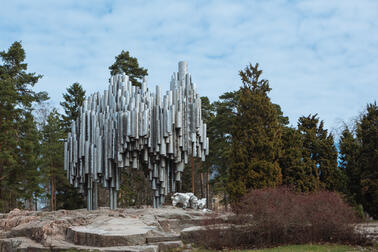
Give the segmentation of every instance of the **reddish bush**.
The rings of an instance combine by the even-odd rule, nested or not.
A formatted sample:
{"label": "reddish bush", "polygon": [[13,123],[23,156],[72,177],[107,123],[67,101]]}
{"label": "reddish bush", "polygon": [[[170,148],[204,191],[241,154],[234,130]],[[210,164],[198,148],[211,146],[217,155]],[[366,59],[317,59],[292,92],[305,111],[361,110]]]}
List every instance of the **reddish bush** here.
{"label": "reddish bush", "polygon": [[215,229],[208,225],[207,234],[202,237],[201,245],[210,248],[220,249],[226,247],[232,248],[255,247],[267,247],[285,244],[293,244],[325,242],[332,242],[352,244],[361,244],[366,241],[362,235],[355,232],[354,226],[359,220],[354,210],[343,201],[339,194],[325,191],[312,193],[302,193],[294,192],[285,187],[268,189],[254,190],[247,194],[238,205],[234,206],[235,216],[229,220],[230,223],[227,229]]}

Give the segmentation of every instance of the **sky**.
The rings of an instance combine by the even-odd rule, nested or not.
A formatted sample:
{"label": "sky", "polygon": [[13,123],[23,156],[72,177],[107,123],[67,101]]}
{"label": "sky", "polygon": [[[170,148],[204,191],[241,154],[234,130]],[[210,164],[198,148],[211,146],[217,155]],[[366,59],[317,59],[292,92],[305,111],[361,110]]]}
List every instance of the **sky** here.
{"label": "sky", "polygon": [[195,1],[166,0],[162,1],[100,1],[96,0],[86,1],[69,0],[61,1],[23,0],[0,0],[0,50],[7,50],[14,41],[21,41],[26,53],[26,61],[29,71],[44,75],[35,86],[35,90],[48,92],[52,106],[59,106],[63,94],[72,83],[80,82],[88,94],[106,89],[109,77],[109,67],[122,50],[128,50],[132,56],[137,58],[141,66],[148,69],[148,85],[153,91],[156,84],[161,85],[163,91],[168,89],[171,74],[177,71],[178,60],[188,61],[189,70],[201,96],[207,96],[214,102],[225,92],[237,90],[242,84],[238,74],[249,63],[258,63],[263,71],[262,77],[268,80],[272,89],[270,96],[273,102],[279,104],[292,125],[296,127],[299,116],[318,113],[319,117],[330,131],[336,132],[344,123],[348,124],[362,112],[368,103],[374,102],[378,96],[378,0],[330,0],[296,1],[292,0],[240,1],[233,0]]}

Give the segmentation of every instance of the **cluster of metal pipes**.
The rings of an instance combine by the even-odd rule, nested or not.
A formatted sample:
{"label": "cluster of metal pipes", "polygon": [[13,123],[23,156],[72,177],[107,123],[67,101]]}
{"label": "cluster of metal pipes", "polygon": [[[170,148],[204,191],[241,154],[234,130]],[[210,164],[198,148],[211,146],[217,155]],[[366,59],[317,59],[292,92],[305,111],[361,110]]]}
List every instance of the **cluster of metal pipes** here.
{"label": "cluster of metal pipes", "polygon": [[111,77],[109,87],[103,93],[97,92],[87,98],[80,109],[80,115],[77,120],[72,122],[72,130],[68,135],[64,148],[64,166],[69,182],[86,194],[88,211],[98,208],[98,183],[109,190],[110,208],[113,209],[117,207],[117,193],[120,189],[121,177],[121,169],[144,169],[150,181],[153,192],[153,207],[160,207],[164,202],[166,194],[176,192],[176,182],[181,182],[181,176],[190,156],[201,158],[203,162],[209,150],[209,141],[206,135],[206,124],[202,121],[201,108],[201,100],[196,91],[196,87],[187,71],[187,62],[179,62],[179,72],[172,75],[170,89],[162,96],[160,88],[157,84],[155,94],[149,90],[144,79],[141,88],[132,85],[128,76],[124,74],[119,74]]}

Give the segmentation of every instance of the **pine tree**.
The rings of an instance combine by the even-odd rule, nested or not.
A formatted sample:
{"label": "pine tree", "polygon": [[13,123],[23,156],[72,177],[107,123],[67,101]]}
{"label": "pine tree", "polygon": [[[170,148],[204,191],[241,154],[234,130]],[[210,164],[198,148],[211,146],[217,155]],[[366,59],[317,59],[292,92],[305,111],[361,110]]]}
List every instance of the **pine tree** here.
{"label": "pine tree", "polygon": [[[210,188],[210,175],[212,171],[213,157],[210,153],[212,150],[210,147],[209,151],[209,156],[206,157],[206,161],[204,162],[199,161],[200,169],[199,168],[200,174],[200,178],[199,176],[200,181],[201,197],[205,197],[209,199],[211,195]],[[213,127],[213,122],[215,118],[215,107],[213,103],[211,103],[208,97],[201,97],[201,112],[204,124],[205,122],[207,126]],[[210,141],[215,137],[212,135],[212,131],[207,130],[207,136]],[[207,202],[209,208],[209,200]]]}
{"label": "pine tree", "polygon": [[67,133],[70,132],[71,128],[71,122],[76,119],[79,115],[79,109],[82,105],[85,99],[85,91],[80,84],[76,82],[72,84],[68,89],[67,87],[67,93],[63,94],[64,101],[59,104],[63,107],[63,108],[65,112],[62,116],[63,127]]}
{"label": "pine tree", "polygon": [[152,198],[151,196],[153,192],[150,187],[150,182],[147,180],[146,175],[143,170],[137,169],[139,170],[131,169],[127,169],[122,172],[122,177],[120,190],[118,195],[119,199],[118,203],[119,207],[126,207],[135,206],[139,207],[143,205],[152,205]]}
{"label": "pine tree", "polygon": [[[182,175],[182,178],[180,186],[182,192],[193,192],[198,198],[210,197],[210,189],[209,180],[210,174],[215,163],[214,156],[212,152],[215,148],[210,147],[209,154],[206,158],[206,162],[202,162],[200,158],[196,158],[190,157],[189,163],[186,166]],[[212,133],[215,132],[209,128],[212,128],[212,123],[215,117],[215,113],[214,106],[207,97],[201,97],[201,111],[203,122],[207,124],[207,136],[212,143],[214,137]]]}
{"label": "pine tree", "polygon": [[25,118],[20,122],[19,143],[18,170],[14,176],[18,176],[18,179],[20,184],[18,189],[20,196],[24,199],[25,205],[27,205],[30,210],[34,210],[34,204],[37,200],[43,193],[41,186],[40,186],[43,181],[41,179],[41,172],[40,170],[41,160],[40,156],[41,152],[40,138],[41,140],[40,132],[38,132],[36,123],[33,116],[31,112],[25,114]]}
{"label": "pine tree", "polygon": [[19,207],[20,187],[22,183],[19,176],[14,176],[18,169],[23,166],[19,162],[21,141],[20,122],[26,118],[26,114],[31,112],[33,103],[48,99],[46,92],[36,93],[31,89],[38,81],[42,76],[34,73],[27,73],[27,64],[24,63],[25,57],[25,52],[20,42],[14,42],[7,51],[1,51],[0,56],[3,63],[0,66],[0,211],[7,211],[15,207]]}
{"label": "pine tree", "polygon": [[44,176],[48,185],[47,187],[50,200],[50,210],[53,211],[57,209],[57,200],[56,196],[58,181],[62,181],[66,180],[64,172],[64,157],[64,133],[58,112],[54,109],[48,116],[46,126],[45,124],[43,128],[42,149],[42,157],[43,161],[42,166]]}
{"label": "pine tree", "polygon": [[109,67],[111,71],[111,75],[114,75],[123,72],[127,75],[129,76],[130,80],[134,86],[141,86],[141,82],[143,78],[144,77],[148,75],[148,72],[146,68],[140,67],[137,58],[130,56],[129,51],[123,51],[122,49],[122,51],[119,55],[115,57],[116,60],[114,64]]}
{"label": "pine tree", "polygon": [[366,112],[362,116],[357,125],[357,137],[361,145],[359,160],[359,163],[361,171],[361,201],[366,211],[375,218],[378,218],[378,108],[376,102],[367,105]]}
{"label": "pine tree", "polygon": [[[115,57],[115,61],[109,68],[111,75],[113,75],[124,72],[125,74],[129,76],[129,80],[131,81],[132,85],[140,87],[142,82],[143,78],[148,75],[148,70],[144,68],[139,66],[138,59],[135,57],[130,56],[129,51],[122,51],[119,55]],[[139,188],[145,188],[145,186],[148,182],[144,175],[139,172],[131,171],[122,171],[122,177],[132,176],[135,178],[135,182],[132,186],[128,181],[122,184],[119,194],[124,196],[125,200],[119,202],[120,206],[124,207],[133,206],[133,205],[147,202],[151,199],[146,195],[149,193],[140,190]]]}
{"label": "pine tree", "polygon": [[240,96],[237,108],[237,114],[233,125],[232,134],[232,147],[230,171],[230,178],[228,187],[232,201],[236,201],[250,189],[269,187],[280,185],[282,177],[278,161],[281,144],[281,127],[278,120],[277,110],[270,100],[268,93],[271,89],[268,81],[260,78],[262,71],[258,69],[258,63],[254,66],[250,64],[240,74],[243,84],[240,90]]}

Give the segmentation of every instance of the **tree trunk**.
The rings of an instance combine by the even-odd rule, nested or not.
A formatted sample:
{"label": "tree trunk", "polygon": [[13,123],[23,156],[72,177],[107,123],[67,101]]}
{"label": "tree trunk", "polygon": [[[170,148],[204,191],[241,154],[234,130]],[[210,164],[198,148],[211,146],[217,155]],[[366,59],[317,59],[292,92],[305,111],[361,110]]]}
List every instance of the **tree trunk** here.
{"label": "tree trunk", "polygon": [[53,211],[53,189],[52,176],[50,179],[50,211]]}
{"label": "tree trunk", "polygon": [[204,180],[203,182],[203,174],[204,173],[200,172],[200,194],[201,196],[199,197],[203,198],[204,197],[203,184]]}
{"label": "tree trunk", "polygon": [[208,171],[207,173],[207,196],[206,194],[207,202],[207,207],[208,209],[212,209],[212,205],[211,204],[212,202],[210,200],[210,187],[209,183],[210,179],[210,175]]}
{"label": "tree trunk", "polygon": [[194,183],[195,179],[195,175],[194,162],[194,158],[193,155],[191,159],[192,167],[192,193],[195,194],[195,181]]}
{"label": "tree trunk", "polygon": [[29,210],[31,211],[35,210],[33,208],[33,200],[32,196],[28,199],[29,203]]}
{"label": "tree trunk", "polygon": [[53,208],[54,210],[53,211],[57,210],[56,209],[56,178],[54,175],[53,179],[53,183],[54,187],[53,187],[54,189],[53,194],[53,198],[54,206],[53,204],[54,208]]}
{"label": "tree trunk", "polygon": [[[2,178],[3,166],[1,160],[0,163],[0,199],[3,199],[2,194]],[[4,211],[4,209],[2,208],[0,208],[0,211]]]}

